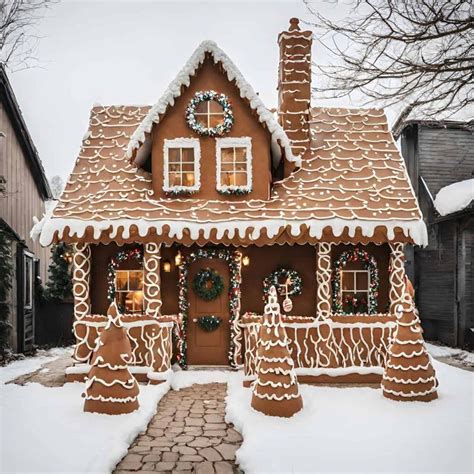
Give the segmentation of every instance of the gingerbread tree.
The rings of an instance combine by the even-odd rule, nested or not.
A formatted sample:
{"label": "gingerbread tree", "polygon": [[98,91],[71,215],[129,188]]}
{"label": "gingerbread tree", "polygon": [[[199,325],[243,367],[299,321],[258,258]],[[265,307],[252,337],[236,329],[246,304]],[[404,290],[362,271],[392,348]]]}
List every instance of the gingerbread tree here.
{"label": "gingerbread tree", "polygon": [[268,301],[265,307],[263,322],[260,329],[257,353],[257,379],[253,387],[253,393],[251,407],[269,416],[290,417],[302,409],[303,404],[295,374],[293,362],[288,347],[288,339],[281,320],[280,306],[278,302],[275,287],[271,286]]}
{"label": "gingerbread tree", "polygon": [[86,381],[84,397],[85,397],[84,411],[115,415],[133,412],[139,408],[138,400],[139,388],[135,379],[127,369],[132,357],[130,342],[121,321],[116,305],[114,301],[110,306],[108,312],[108,322],[101,334],[92,357],[91,368]]}
{"label": "gingerbread tree", "polygon": [[382,387],[384,396],[391,399],[401,401],[430,401],[437,398],[437,381],[430,357],[425,348],[420,321],[412,299],[405,286],[404,301],[396,309],[397,325],[392,343],[389,349],[389,357],[382,381]]}

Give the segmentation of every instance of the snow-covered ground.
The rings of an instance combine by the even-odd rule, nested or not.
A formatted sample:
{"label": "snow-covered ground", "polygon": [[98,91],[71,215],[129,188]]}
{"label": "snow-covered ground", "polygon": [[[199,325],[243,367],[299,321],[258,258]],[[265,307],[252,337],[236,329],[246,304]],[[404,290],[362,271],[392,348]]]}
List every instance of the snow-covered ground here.
{"label": "snow-covered ground", "polygon": [[430,403],[414,402],[406,403],[392,401],[384,398],[380,389],[300,386],[305,408],[291,419],[268,418],[250,408],[251,391],[243,388],[236,378],[231,379],[228,390],[226,420],[233,423],[245,440],[237,453],[237,460],[246,474],[268,472],[357,472],[430,473],[434,472],[453,473],[473,473],[473,396],[474,374],[434,361],[435,367],[440,384],[439,399]]}
{"label": "snow-covered ground", "polygon": [[[251,390],[242,387],[242,374],[218,371],[181,371],[174,373],[172,382],[156,386],[140,386],[140,410],[128,415],[112,416],[83,413],[82,383],[67,384],[59,388],[47,388],[38,384],[16,385],[1,385],[1,431],[0,472],[109,472],[126,453],[130,444],[139,432],[144,430],[156,410],[158,402],[170,387],[176,390],[197,383],[228,382],[226,420],[234,424],[244,437],[243,445],[237,453],[237,459],[245,473],[280,472],[472,472],[474,374],[434,361],[440,385],[438,400],[427,404],[395,402],[384,398],[380,390],[367,388],[346,388],[301,386],[305,409],[290,420],[266,417],[250,408]],[[4,382],[36,369],[60,354],[49,353],[37,358],[16,362],[0,370],[0,380]]]}
{"label": "snow-covered ground", "polygon": [[31,473],[36,472],[87,473],[109,473],[127,452],[129,446],[138,434],[146,428],[151,418],[156,412],[158,402],[169,389],[169,383],[153,386],[140,386],[140,410],[127,415],[117,416],[102,415],[82,412],[84,400],[81,396],[84,387],[83,383],[69,383],[61,387],[50,388],[34,383],[23,386],[3,383],[40,368],[42,364],[51,361],[64,354],[64,350],[54,350],[38,357],[17,361],[0,370],[1,411],[0,416],[1,433],[0,446],[0,473],[18,472]]}
{"label": "snow-covered ground", "polygon": [[466,364],[471,366],[474,365],[474,353],[464,350],[447,346],[436,345],[429,343],[425,343],[426,346],[430,354],[434,357],[448,357],[453,358]]}

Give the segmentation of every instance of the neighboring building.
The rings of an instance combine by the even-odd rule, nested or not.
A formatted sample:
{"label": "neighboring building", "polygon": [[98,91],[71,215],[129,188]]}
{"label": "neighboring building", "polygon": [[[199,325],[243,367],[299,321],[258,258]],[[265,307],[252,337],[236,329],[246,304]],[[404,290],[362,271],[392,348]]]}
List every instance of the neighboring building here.
{"label": "neighboring building", "polygon": [[[416,120],[410,119],[394,126],[394,135],[401,138],[401,148],[415,192],[428,227],[429,245],[424,248],[416,248],[414,252],[414,267],[408,272],[414,279],[417,303],[427,338],[436,339],[448,344],[462,346],[473,344],[474,316],[474,207],[471,201],[474,193],[474,181],[465,181],[474,179],[474,122]],[[454,182],[460,184],[451,187]]]}
{"label": "neighboring building", "polygon": [[34,217],[41,218],[45,211],[45,201],[51,200],[51,192],[38,154],[27,128],[4,68],[0,64],[0,174],[6,181],[6,194],[0,197],[0,218],[2,226],[9,233],[13,243],[12,248],[14,263],[14,275],[12,291],[10,292],[11,304],[10,314],[12,327],[11,336],[11,346],[14,352],[22,352],[30,350],[34,342],[35,308],[37,278],[46,281],[49,259],[49,249],[42,247],[29,237]]}
{"label": "neighboring building", "polygon": [[400,307],[407,299],[403,252],[406,245],[426,243],[426,228],[402,158],[391,135],[383,110],[311,107],[311,31],[301,31],[295,18],[288,29],[279,35],[278,114],[271,113],[229,57],[214,42],[206,41],[200,45],[156,104],[149,106],[94,106],[76,165],[55,210],[34,228],[44,246],[61,240],[74,245],[74,277],[76,361],[86,363],[74,369],[74,375],[87,372],[98,329],[105,326],[107,309],[114,299],[121,310],[132,342],[134,365],[156,365],[160,350],[157,337],[170,346],[169,335],[161,337],[160,317],[177,321],[177,359],[181,365],[246,365],[247,375],[253,374],[258,326],[271,285],[276,286],[286,312],[285,321],[299,375],[334,381],[380,381]]}

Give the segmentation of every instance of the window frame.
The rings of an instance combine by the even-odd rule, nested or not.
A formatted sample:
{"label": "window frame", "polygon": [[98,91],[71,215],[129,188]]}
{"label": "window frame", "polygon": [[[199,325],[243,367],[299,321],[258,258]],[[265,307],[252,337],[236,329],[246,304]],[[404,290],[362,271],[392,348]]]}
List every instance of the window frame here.
{"label": "window frame", "polygon": [[[215,128],[215,125],[212,127],[210,123],[211,119],[211,116],[220,116],[222,119],[220,123],[224,122],[225,114],[223,107],[214,99],[210,99],[202,102],[206,104],[206,112],[204,113],[199,112],[195,111],[194,115],[197,121],[199,122],[199,118],[206,117],[206,125],[202,120],[200,123],[207,128]],[[222,112],[210,112],[211,106],[212,101],[216,102],[221,108]]]}
{"label": "window frame", "polygon": [[[358,294],[363,293],[367,295],[367,302],[370,292],[370,269],[341,269],[340,272],[341,272],[340,279],[341,283],[340,288],[340,293],[341,301],[343,300],[344,294],[354,294],[354,295]],[[353,282],[354,290],[343,290],[344,273],[353,273]],[[367,273],[367,289],[357,289],[357,273]]]}
{"label": "window frame", "polygon": [[[196,138],[177,138],[173,139],[164,139],[163,154],[164,158],[163,163],[163,190],[166,192],[194,192],[200,190],[200,140]],[[175,148],[181,149],[185,148],[194,150],[194,176],[195,180],[194,185],[190,186],[180,185],[170,185],[169,152],[170,149],[177,149]],[[183,173],[182,168],[180,173]]]}
{"label": "window frame", "polygon": [[[252,167],[252,148],[251,137],[225,137],[225,138],[216,138],[216,187],[217,191],[227,192],[228,191],[244,191],[248,193],[252,191],[253,184]],[[246,159],[245,163],[246,165],[247,185],[226,185],[221,183],[222,163],[222,149],[227,148],[246,148]],[[235,150],[234,153],[234,159],[233,164],[235,164]]]}
{"label": "window frame", "polygon": [[[114,281],[115,285],[115,292],[114,299],[118,305],[117,296],[121,293],[126,293],[124,294],[132,293],[140,291],[144,294],[144,268],[140,269],[117,269],[115,273]],[[142,272],[142,288],[137,290],[130,290],[130,272]],[[119,290],[117,284],[117,279],[119,272],[127,274],[127,289],[123,290]],[[135,304],[132,299],[133,305],[132,311],[127,310],[127,314],[138,314],[136,313],[144,314],[145,310],[145,300],[143,294],[141,309],[135,311]]]}

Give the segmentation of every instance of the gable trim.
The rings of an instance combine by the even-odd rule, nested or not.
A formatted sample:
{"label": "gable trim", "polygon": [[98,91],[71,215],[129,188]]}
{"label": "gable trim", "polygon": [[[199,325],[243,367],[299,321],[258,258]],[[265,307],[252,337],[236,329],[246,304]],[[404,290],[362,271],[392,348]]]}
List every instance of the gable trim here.
{"label": "gable trim", "polygon": [[151,109],[131,137],[127,147],[126,156],[132,160],[135,153],[147,139],[147,134],[150,134],[153,125],[159,123],[162,114],[166,112],[169,106],[173,106],[176,98],[180,97],[182,86],[189,87],[191,76],[194,76],[198,68],[204,62],[207,52],[212,56],[214,63],[220,63],[229,80],[235,82],[242,98],[247,99],[252,110],[256,112],[261,123],[265,124],[272,137],[272,151],[275,160],[273,165],[277,166],[281,159],[283,149],[287,161],[294,162],[297,166],[301,166],[301,157],[293,155],[289,138],[273,114],[265,106],[259,97],[229,57],[212,41],[203,41],[176,77],[169,85],[165,92],[159,100]]}

